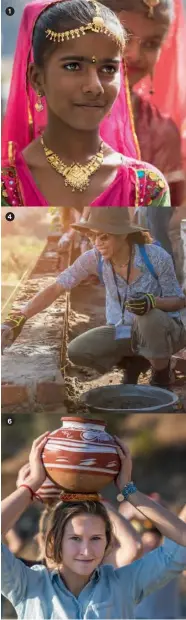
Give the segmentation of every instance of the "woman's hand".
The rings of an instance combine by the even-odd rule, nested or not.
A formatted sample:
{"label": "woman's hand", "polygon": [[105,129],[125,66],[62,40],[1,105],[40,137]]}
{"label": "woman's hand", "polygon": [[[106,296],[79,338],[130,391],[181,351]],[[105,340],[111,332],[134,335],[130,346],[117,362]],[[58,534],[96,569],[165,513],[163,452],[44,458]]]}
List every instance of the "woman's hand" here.
{"label": "woman's hand", "polygon": [[126,444],[116,436],[114,436],[117,446],[116,444],[118,454],[120,458],[121,464],[121,468],[115,482],[119,490],[122,491],[125,485],[129,482],[131,482],[132,472],[132,459],[129,448],[128,448]]}
{"label": "woman's hand", "polygon": [[156,304],[154,295],[148,293],[141,295],[141,297],[128,299],[125,305],[126,309],[131,313],[137,315],[142,316],[147,313],[154,308],[155,308]]}
{"label": "woman's hand", "polygon": [[[41,457],[43,450],[48,438],[50,431],[47,431],[36,439],[33,442],[29,457],[29,461],[30,473],[27,477],[26,482],[31,486],[32,490],[37,491],[44,482],[46,477],[46,473]],[[19,485],[20,487],[20,482]]]}
{"label": "woman's hand", "polygon": [[74,238],[76,233],[75,232],[73,229],[69,229],[68,231],[64,232],[58,243],[58,253],[61,254],[68,251],[72,242]]}
{"label": "woman's hand", "polygon": [[27,480],[30,475],[30,466],[29,462],[28,462],[20,468],[16,482],[16,487],[19,488],[22,484],[26,483]]}
{"label": "woman's hand", "polygon": [[5,348],[9,346],[13,343],[14,335],[13,329],[8,325],[5,324],[7,323],[3,323],[1,326],[1,353],[3,356],[4,350]]}
{"label": "woman's hand", "polygon": [[21,312],[20,313],[12,312],[2,325],[1,330],[1,351],[3,355],[4,350],[7,346],[11,346],[11,345],[19,335],[26,321],[26,319],[25,315]]}

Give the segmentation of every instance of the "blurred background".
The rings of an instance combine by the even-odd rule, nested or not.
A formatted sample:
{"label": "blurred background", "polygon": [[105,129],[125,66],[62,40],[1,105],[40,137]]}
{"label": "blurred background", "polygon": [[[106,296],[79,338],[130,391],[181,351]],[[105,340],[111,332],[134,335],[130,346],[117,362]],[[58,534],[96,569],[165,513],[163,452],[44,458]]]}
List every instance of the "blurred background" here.
{"label": "blurred background", "polygon": [[[36,208],[29,209],[17,207],[15,214],[15,220],[11,222],[6,220],[5,217],[7,210],[3,208],[1,214],[1,231],[2,253],[1,261],[2,275],[1,289],[2,301],[2,313],[4,319],[3,307],[21,279],[26,279],[27,273],[31,271],[31,266],[34,266],[45,245],[50,228],[50,213],[48,209]],[[9,310],[9,305],[6,306],[5,315]],[[13,296],[11,303],[15,297]]]}

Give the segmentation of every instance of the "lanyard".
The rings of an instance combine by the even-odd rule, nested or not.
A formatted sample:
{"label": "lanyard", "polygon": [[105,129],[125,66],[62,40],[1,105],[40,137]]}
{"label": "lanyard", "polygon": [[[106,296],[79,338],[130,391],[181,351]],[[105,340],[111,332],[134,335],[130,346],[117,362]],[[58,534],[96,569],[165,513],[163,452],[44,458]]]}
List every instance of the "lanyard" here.
{"label": "lanyard", "polygon": [[118,285],[116,273],[112,264],[111,262],[111,264],[113,276],[117,292],[118,300],[121,309],[122,317],[122,325],[124,322],[125,304],[126,304],[128,292],[129,281],[131,269],[132,257],[132,252],[131,252],[127,267],[127,277],[126,284],[127,284],[125,293],[122,301]]}

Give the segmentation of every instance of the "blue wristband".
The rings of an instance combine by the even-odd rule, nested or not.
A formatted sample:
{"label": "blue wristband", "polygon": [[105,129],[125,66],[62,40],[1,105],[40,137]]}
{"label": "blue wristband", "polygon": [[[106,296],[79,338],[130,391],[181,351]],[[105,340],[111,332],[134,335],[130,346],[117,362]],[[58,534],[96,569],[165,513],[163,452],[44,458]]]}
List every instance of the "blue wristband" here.
{"label": "blue wristband", "polygon": [[137,488],[135,484],[131,481],[132,482],[127,483],[121,493],[117,496],[117,500],[120,502],[124,500],[127,501],[129,496],[134,493],[137,492]]}

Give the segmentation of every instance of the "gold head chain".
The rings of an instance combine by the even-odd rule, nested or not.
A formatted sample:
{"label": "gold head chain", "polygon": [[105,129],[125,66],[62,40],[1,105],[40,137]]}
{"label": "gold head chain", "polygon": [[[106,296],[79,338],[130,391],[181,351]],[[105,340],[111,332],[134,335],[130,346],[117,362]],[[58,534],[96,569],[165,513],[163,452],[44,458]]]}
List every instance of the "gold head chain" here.
{"label": "gold head chain", "polygon": [[154,8],[159,5],[161,0],[142,0],[145,5],[147,6],[149,10],[148,17],[153,18],[154,16]]}
{"label": "gold head chain", "polygon": [[[41,139],[41,143],[46,157],[49,164],[54,168],[56,172],[62,175],[64,179],[65,186],[70,186],[73,192],[78,191],[82,192],[88,188],[91,176],[97,172],[101,166],[104,158],[103,153],[103,142],[101,142],[99,150],[94,157],[92,157],[88,164],[83,165],[78,162],[74,162],[70,165],[67,165],[59,156],[46,146],[42,136]],[[49,29],[46,30],[46,37],[51,41],[60,43],[68,40],[77,38],[91,31],[97,33],[101,33],[105,34],[114,40],[123,54],[124,47],[124,37],[115,33],[107,27],[101,15],[101,5],[95,0],[86,0],[92,2],[95,9],[95,15],[92,21],[86,25],[60,33]],[[96,63],[97,59],[95,55],[92,58],[92,63]]]}
{"label": "gold head chain", "polygon": [[67,40],[78,38],[83,35],[84,36],[87,32],[91,31],[95,33],[101,33],[105,34],[110,37],[115,41],[123,53],[124,47],[124,38],[120,35],[118,35],[106,26],[104,20],[101,16],[101,7],[96,0],[86,0],[92,3],[95,9],[95,16],[92,21],[87,24],[74,29],[68,30],[62,33],[53,31],[54,30],[48,29],[46,31],[46,37],[51,41],[57,42],[59,43],[63,42]]}

